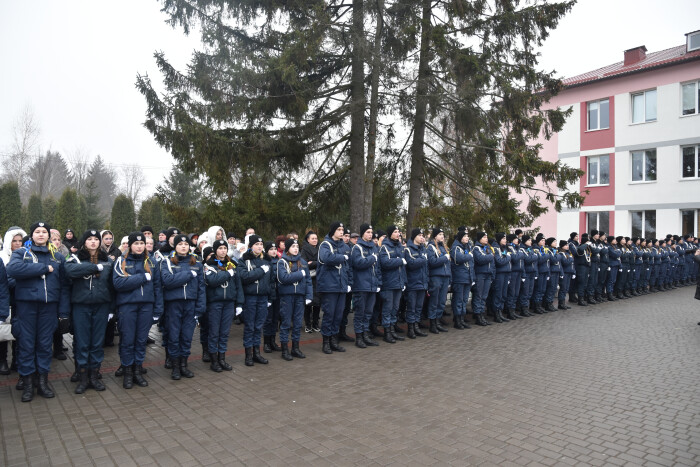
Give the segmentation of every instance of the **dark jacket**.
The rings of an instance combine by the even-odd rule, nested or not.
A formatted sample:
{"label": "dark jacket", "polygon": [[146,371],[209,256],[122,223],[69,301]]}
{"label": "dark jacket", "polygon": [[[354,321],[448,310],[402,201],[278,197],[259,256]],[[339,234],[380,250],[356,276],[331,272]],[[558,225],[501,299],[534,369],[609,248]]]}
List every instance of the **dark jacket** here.
{"label": "dark jacket", "polygon": [[77,253],[72,255],[67,259],[64,267],[68,278],[71,280],[71,303],[88,304],[110,303],[113,309],[115,305],[112,275],[113,261],[108,257],[106,252],[102,250],[98,250],[98,263],[102,265],[103,269],[99,272],[97,264],[90,263],[90,257],[89,252],[84,249],[80,249]]}
{"label": "dark jacket", "polygon": [[347,293],[350,282],[349,268],[350,262],[341,251],[344,251],[345,245],[342,239],[335,241],[327,235],[319,246],[317,279],[318,291],[322,293]]}
{"label": "dark jacket", "polygon": [[0,260],[0,321],[4,321],[8,318],[9,314],[10,298],[10,288],[3,260]]}
{"label": "dark jacket", "polygon": [[493,248],[489,245],[485,245],[477,244],[472,250],[472,255],[474,259],[475,269],[476,274],[486,274],[495,275],[495,261]]}
{"label": "dark jacket", "polygon": [[382,290],[400,290],[404,288],[407,282],[404,264],[405,260],[403,250],[404,248],[400,241],[396,241],[386,238],[379,249],[379,259],[381,268],[382,286]]}
{"label": "dark jacket", "polygon": [[569,250],[574,257],[576,266],[590,266],[591,256],[591,252],[589,246],[586,244],[581,245],[576,241],[569,241]]}
{"label": "dark jacket", "polygon": [[304,295],[306,300],[313,300],[313,289],[310,275],[307,263],[302,259],[300,255],[296,255],[291,257],[285,252],[275,265],[277,286],[277,291],[279,295]]}
{"label": "dark jacket", "polygon": [[[160,264],[144,254],[137,255],[130,253],[127,257],[122,256],[118,257],[114,264],[112,277],[115,290],[117,305],[144,303],[153,303],[154,309],[154,317],[159,318],[163,312],[163,296],[161,284]],[[146,274],[145,263],[150,267],[151,280],[147,281]]]}
{"label": "dark jacket", "polygon": [[573,255],[568,251],[560,251],[558,254],[560,263],[561,265],[562,273],[569,274],[575,274],[574,260]]}
{"label": "dark jacket", "polygon": [[436,247],[435,242],[431,241],[426,248],[428,255],[429,278],[435,276],[442,277],[451,277],[451,270],[449,254],[443,242]]}
{"label": "dark jacket", "polygon": [[[70,289],[64,268],[65,258],[59,253],[49,251],[48,247],[28,246],[15,250],[7,267],[7,275],[15,280],[15,300],[20,301],[26,301],[48,303],[59,303],[59,317],[68,317],[70,312]],[[49,265],[53,267],[53,272],[49,273]]]}
{"label": "dark jacket", "polygon": [[551,253],[549,249],[545,247],[542,247],[535,250],[536,255],[538,255],[538,275],[545,274],[549,274],[550,270]]}
{"label": "dark jacket", "polygon": [[450,253],[452,284],[467,284],[471,285],[475,278],[473,275],[474,263],[472,255],[467,245],[456,240],[452,245]]}
{"label": "dark jacket", "polygon": [[351,258],[353,273],[353,292],[371,292],[376,293],[377,289],[382,287],[382,273],[378,257],[379,255],[377,246],[371,241],[367,242],[361,239],[359,239],[356,245],[354,245],[351,251]]}
{"label": "dark jacket", "polygon": [[407,274],[407,289],[412,291],[421,290],[427,290],[429,277],[428,266],[428,257],[426,249],[424,245],[417,245],[412,240],[408,240],[406,248],[404,250],[404,257],[407,262],[406,268]]}
{"label": "dark jacket", "polygon": [[494,252],[494,260],[497,274],[511,273],[511,262],[510,251],[506,247],[502,247],[495,243],[492,245]]}
{"label": "dark jacket", "polygon": [[227,263],[221,263],[221,267],[227,267],[227,270],[221,270],[218,262],[212,257],[204,266],[204,277],[206,288],[206,298],[207,304],[215,302],[231,302],[235,301],[236,306],[242,306],[245,302],[241,280],[240,270],[234,261],[227,261]]}
{"label": "dark jacket", "polygon": [[[265,260],[262,256],[256,256],[249,249],[241,258],[241,263],[240,272],[243,289],[245,295],[267,296],[270,302],[275,298],[275,288],[273,283],[274,277],[274,272],[271,267],[269,261]],[[262,267],[264,265],[270,269],[266,273]]]}
{"label": "dark jacket", "polygon": [[[189,254],[184,256],[177,255],[178,260],[177,264],[173,261],[174,257],[169,257],[161,262],[161,275],[163,290],[163,298],[165,302],[178,300],[195,301],[195,316],[198,317],[203,315],[206,311],[206,286],[204,278],[202,263],[197,260],[194,265],[190,265],[190,259],[195,257]],[[196,275],[192,275],[193,271]]]}
{"label": "dark jacket", "polygon": [[533,279],[538,277],[538,268],[537,260],[538,262],[538,257],[535,253],[532,247],[522,246],[519,250],[525,254],[524,261],[524,265],[525,275],[524,277],[528,278],[532,277]]}

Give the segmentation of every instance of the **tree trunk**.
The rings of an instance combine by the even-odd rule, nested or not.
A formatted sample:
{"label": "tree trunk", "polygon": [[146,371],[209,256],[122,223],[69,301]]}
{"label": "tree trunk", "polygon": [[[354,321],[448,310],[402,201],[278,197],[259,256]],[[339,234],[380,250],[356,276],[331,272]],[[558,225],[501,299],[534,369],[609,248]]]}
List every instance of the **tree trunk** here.
{"label": "tree trunk", "polygon": [[381,69],[381,36],[383,29],[383,20],[384,0],[377,0],[377,23],[373,51],[372,66],[370,105],[370,115],[367,159],[365,183],[364,216],[364,222],[372,222],[373,189],[376,151],[378,108],[378,99],[379,77]]}
{"label": "tree trunk", "polygon": [[406,227],[408,236],[413,228],[421,199],[424,170],[424,144],[428,97],[429,61],[429,42],[431,23],[431,0],[423,0],[423,4],[420,51],[418,73],[416,88],[416,105],[411,152],[411,165],[409,185],[409,195]]}
{"label": "tree trunk", "polygon": [[353,45],[352,58],[351,107],[351,131],[349,152],[351,168],[350,215],[350,228],[357,230],[363,221],[363,216],[365,193],[364,135],[364,113],[365,107],[364,84],[364,65],[362,49],[362,44],[364,40],[364,17],[363,0],[353,0],[353,17],[352,40]]}

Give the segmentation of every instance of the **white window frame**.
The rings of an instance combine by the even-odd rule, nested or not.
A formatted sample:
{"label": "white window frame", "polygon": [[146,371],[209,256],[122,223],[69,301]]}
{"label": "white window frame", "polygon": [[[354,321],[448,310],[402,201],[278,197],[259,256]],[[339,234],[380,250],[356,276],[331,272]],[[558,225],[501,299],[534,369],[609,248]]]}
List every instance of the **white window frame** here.
{"label": "white window frame", "polygon": [[[691,81],[689,82],[681,83],[680,88],[680,117],[688,117],[700,114],[700,81]],[[693,95],[695,99],[694,106],[695,104],[695,113],[683,114],[683,90],[684,86],[688,86],[690,85],[694,85],[694,91]]]}
{"label": "white window frame", "polygon": [[[653,211],[658,214],[657,210],[643,210],[641,211],[629,211],[630,215],[630,226],[632,231],[633,222],[632,219],[634,213],[641,213],[642,217],[641,221],[642,227],[641,238],[647,238],[649,233],[646,230],[646,211]],[[658,229],[655,224],[654,229],[654,235],[657,235]],[[655,222],[656,224],[656,219]]]}
{"label": "white window frame", "polygon": [[[684,235],[689,233],[695,237],[700,233],[699,219],[700,215],[700,209],[696,208],[697,209],[680,209],[680,227],[679,232]],[[694,212],[693,227],[693,232],[687,232],[683,231],[683,212]]]}
{"label": "white window frame", "polygon": [[700,40],[697,47],[691,48],[691,38],[695,38],[699,36],[700,36],[700,31],[698,31],[687,35],[687,52],[695,51],[696,50],[700,50]]}
{"label": "white window frame", "polygon": [[[634,151],[630,151],[630,184],[656,183],[658,179],[658,162],[657,167],[656,180],[646,180],[647,172],[646,168],[647,164],[647,153],[653,151],[655,159],[657,156],[657,152],[655,148],[640,150]],[[643,180],[633,180],[633,167],[634,155],[638,153],[642,153],[643,159],[642,174]]]}
{"label": "white window frame", "polygon": [[[635,92],[630,94],[630,108],[631,124],[635,125],[640,124],[655,122],[658,120],[658,92],[656,88],[652,89],[648,89],[643,91]],[[656,93],[656,102],[657,100],[656,110],[657,116],[653,119],[647,119],[646,110],[646,94],[652,91]],[[642,98],[644,109],[643,108],[644,119],[641,121],[634,122],[634,97],[639,95],[643,96],[643,100]]]}
{"label": "white window frame", "polygon": [[[586,125],[587,131],[596,131],[608,129],[610,128],[610,101],[608,97],[603,99],[593,101],[586,102]],[[608,102],[608,126],[602,128],[600,122],[601,120],[601,112],[600,110],[602,102]],[[597,105],[597,120],[595,128],[591,128],[591,122],[589,118],[590,112],[590,106],[593,104]]]}
{"label": "white window frame", "polygon": [[[610,216],[610,211],[587,211],[586,214],[587,231],[589,232],[594,229],[599,231],[602,230],[608,234],[609,234]],[[600,213],[604,213],[608,214],[608,229],[601,229],[600,222]],[[596,225],[594,226],[590,225],[589,219],[588,215],[595,214],[596,220]]]}
{"label": "white window frame", "polygon": [[[586,175],[585,173],[586,181],[586,187],[590,187],[609,186],[610,184],[609,178],[610,174],[610,154],[600,154],[602,155],[588,156],[586,158]],[[608,183],[600,183],[593,184],[589,183],[590,166],[590,162],[594,159],[598,159],[597,170],[598,168],[597,179],[599,183],[600,181],[600,166],[601,168],[600,160],[603,156],[608,158]]]}
{"label": "white window frame", "polygon": [[[696,180],[700,179],[700,176],[698,176],[698,171],[700,163],[698,160],[698,154],[700,151],[700,144],[694,144],[696,145],[680,146],[680,181],[687,180]],[[695,164],[693,172],[694,175],[691,177],[684,177],[683,172],[683,150],[690,147],[695,149],[695,151],[693,160]]]}

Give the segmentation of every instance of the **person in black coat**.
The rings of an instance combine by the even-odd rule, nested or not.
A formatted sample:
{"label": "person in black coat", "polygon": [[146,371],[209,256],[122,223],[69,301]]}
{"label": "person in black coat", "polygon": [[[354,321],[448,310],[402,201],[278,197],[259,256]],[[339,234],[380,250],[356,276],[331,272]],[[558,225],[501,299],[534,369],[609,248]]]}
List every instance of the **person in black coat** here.
{"label": "person in black coat", "polygon": [[311,303],[305,305],[304,319],[305,325],[305,332],[309,333],[314,332],[320,332],[320,299],[318,293],[316,278],[316,274],[318,265],[318,236],[314,231],[310,230],[306,235],[301,250],[301,258],[307,262],[310,272],[313,289],[313,298]]}

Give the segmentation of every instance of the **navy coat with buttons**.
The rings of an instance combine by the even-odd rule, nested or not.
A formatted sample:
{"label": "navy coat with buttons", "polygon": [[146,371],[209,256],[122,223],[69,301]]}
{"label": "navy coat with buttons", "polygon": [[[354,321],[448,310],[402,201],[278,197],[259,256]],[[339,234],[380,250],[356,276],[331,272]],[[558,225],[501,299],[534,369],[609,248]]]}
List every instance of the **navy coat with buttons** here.
{"label": "navy coat with buttons", "polygon": [[562,271],[560,263],[560,259],[557,252],[557,249],[550,249],[550,271],[553,276],[560,276]]}
{"label": "navy coat with buttons", "polygon": [[[206,311],[206,286],[204,278],[202,263],[197,260],[194,265],[190,264],[191,255],[181,256],[177,255],[178,260],[177,264],[173,261],[173,257],[168,257],[161,262],[161,275],[163,290],[163,297],[164,301],[173,301],[178,300],[195,301],[195,316],[202,316]],[[197,275],[192,275],[193,271]]]}
{"label": "navy coat with buttons", "polygon": [[472,255],[474,259],[475,269],[476,274],[489,274],[495,277],[495,264],[494,251],[490,245],[485,245],[477,244],[472,250]]}
{"label": "navy coat with buttons", "polygon": [[221,270],[216,262],[210,260],[204,267],[204,277],[206,288],[206,297],[207,303],[220,302],[231,302],[235,301],[236,305],[242,307],[245,302],[241,280],[240,271],[235,262],[231,261],[232,266],[227,270]]}
{"label": "navy coat with buttons", "polygon": [[[122,256],[118,257],[114,264],[112,277],[114,288],[116,292],[116,305],[153,303],[154,308],[153,312],[154,318],[159,318],[163,312],[163,296],[161,282],[160,264],[144,254],[137,255],[130,253],[127,257]],[[147,281],[145,263],[149,264],[151,280]]]}
{"label": "navy coat with buttons", "polygon": [[349,284],[351,286],[350,267],[350,260],[345,258],[345,245],[342,239],[336,241],[327,235],[319,246],[319,255],[318,253],[319,264],[317,270],[317,285],[319,293],[347,293]]}
{"label": "navy coat with buttons", "polygon": [[429,277],[451,277],[451,268],[449,255],[443,243],[439,243],[437,248],[434,241],[431,241],[426,248],[428,255]]}
{"label": "navy coat with buttons", "polygon": [[532,247],[522,246],[519,250],[525,254],[524,263],[525,277],[527,278],[531,277],[534,278],[538,276],[538,271],[537,267],[538,257],[533,250]]}
{"label": "navy coat with buttons", "polygon": [[351,251],[351,259],[353,274],[353,292],[371,292],[376,293],[378,288],[382,288],[382,271],[379,262],[379,252],[377,246],[371,241],[367,242],[361,239],[359,239],[356,245],[354,245]]}
{"label": "navy coat with buttons", "polygon": [[[6,270],[7,275],[15,280],[15,301],[22,301],[52,303],[58,303],[59,317],[68,317],[70,313],[70,290],[64,267],[65,259],[60,253],[52,252],[45,246],[41,247],[33,245],[29,247],[21,247],[14,251]],[[49,272],[49,265],[53,267],[53,272]]]}
{"label": "navy coat with buttons", "polygon": [[544,247],[542,247],[535,251],[538,256],[538,275],[545,274],[549,274],[550,270],[551,253],[549,249]]}
{"label": "navy coat with buttons", "polygon": [[468,249],[468,245],[455,240],[451,248],[450,255],[451,264],[452,284],[471,284],[476,279],[473,277],[474,261],[472,255]]}
{"label": "navy coat with buttons", "polygon": [[[240,268],[241,281],[243,285],[244,295],[268,296],[268,300],[271,301],[275,298],[274,276],[274,272],[270,267],[270,263],[261,256],[257,256],[250,250],[241,257]],[[269,267],[266,273],[262,267],[263,265]]]}
{"label": "navy coat with buttons", "polygon": [[404,257],[403,246],[399,240],[396,241],[386,238],[379,249],[379,259],[382,272],[382,290],[399,290],[403,289],[407,282],[406,278],[406,274],[404,266]]}
{"label": "navy coat with buttons", "polygon": [[100,272],[97,265],[90,262],[90,257],[88,252],[82,249],[77,254],[73,254],[67,259],[64,267],[68,278],[71,279],[71,302],[78,304],[89,304],[112,303],[111,309],[115,307],[114,294],[114,289],[112,279],[112,274],[113,262],[102,249],[98,250],[98,262],[104,268]]}
{"label": "navy coat with buttons", "polygon": [[300,255],[290,256],[285,252],[281,258],[275,264],[277,287],[277,293],[280,295],[304,295],[306,300],[313,300],[313,287],[307,262],[302,259]]}
{"label": "navy coat with buttons", "polygon": [[426,290],[428,289],[429,274],[428,269],[428,255],[424,244],[418,245],[408,239],[406,248],[404,250],[404,257],[407,262],[406,268],[407,274],[407,290],[411,291]]}
{"label": "navy coat with buttons", "polygon": [[562,273],[569,274],[575,274],[574,258],[569,251],[560,251],[558,254],[560,265],[561,265]]}
{"label": "navy coat with buttons", "polygon": [[494,260],[497,274],[510,273],[511,271],[511,259],[509,250],[501,248],[497,243],[492,244],[494,252]]}
{"label": "navy coat with buttons", "polygon": [[609,263],[610,267],[620,267],[621,263],[620,259],[623,253],[621,249],[617,246],[609,245],[608,248]]}

